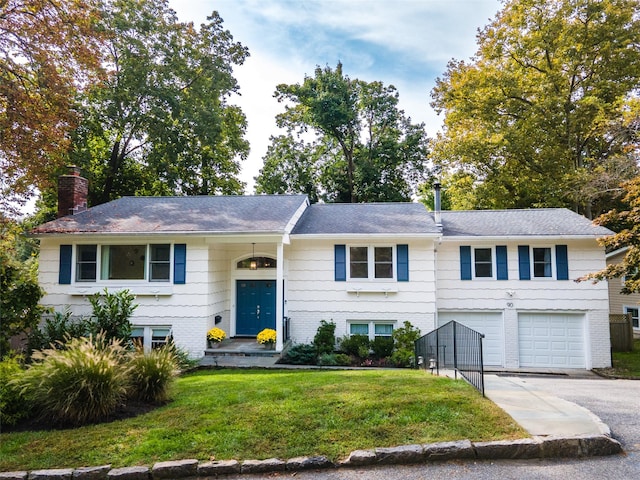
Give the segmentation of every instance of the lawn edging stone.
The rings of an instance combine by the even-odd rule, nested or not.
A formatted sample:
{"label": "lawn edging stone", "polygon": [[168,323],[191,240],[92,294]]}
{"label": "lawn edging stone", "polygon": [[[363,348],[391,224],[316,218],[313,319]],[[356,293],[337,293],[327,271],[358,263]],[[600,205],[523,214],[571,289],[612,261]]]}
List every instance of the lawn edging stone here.
{"label": "lawn edging stone", "polygon": [[0,472],[0,480],[164,480],[168,479],[217,477],[221,475],[267,473],[336,468],[363,467],[380,465],[415,464],[452,460],[475,459],[481,460],[504,459],[571,458],[614,455],[624,452],[621,443],[607,435],[584,435],[570,437],[542,436],[504,441],[472,442],[468,440],[387,447],[352,451],[347,458],[334,463],[324,456],[297,457],[286,460],[275,458],[263,460],[227,460],[200,462],[194,459],[159,462],[152,467],[138,466],[111,469],[110,465],[72,469],[57,469],[28,471]]}

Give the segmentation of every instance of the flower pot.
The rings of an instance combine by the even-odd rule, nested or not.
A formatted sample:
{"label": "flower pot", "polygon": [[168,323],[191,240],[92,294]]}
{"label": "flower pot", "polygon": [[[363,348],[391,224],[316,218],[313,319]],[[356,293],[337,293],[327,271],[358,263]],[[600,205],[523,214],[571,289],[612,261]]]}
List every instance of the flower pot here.
{"label": "flower pot", "polygon": [[211,349],[219,348],[222,342],[217,342],[212,340],[208,340],[208,348]]}
{"label": "flower pot", "polygon": [[273,342],[268,342],[263,344],[264,349],[271,350],[275,350],[275,343]]}

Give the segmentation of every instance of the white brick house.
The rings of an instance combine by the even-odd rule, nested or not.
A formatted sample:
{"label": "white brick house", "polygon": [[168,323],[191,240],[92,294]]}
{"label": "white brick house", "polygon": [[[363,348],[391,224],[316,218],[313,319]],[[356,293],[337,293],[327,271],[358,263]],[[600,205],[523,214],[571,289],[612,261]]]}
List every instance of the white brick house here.
{"label": "white brick house", "polygon": [[605,253],[595,239],[611,232],[566,209],[448,212],[434,215],[417,203],[353,204],[310,204],[304,195],[279,196],[127,197],[49,222],[32,231],[41,243],[40,282],[46,293],[42,303],[60,310],[69,305],[78,316],[91,311],[86,295],[105,290],[130,289],[139,305],[132,319],[134,330],[148,345],[171,332],[175,341],[194,357],[202,357],[206,344],[206,330],[217,324],[232,337],[253,337],[266,326],[278,331],[276,350],[282,350],[285,339],[284,318],[289,318],[292,342],[311,342],[321,319],[335,321],[337,336],[348,334],[387,335],[406,320],[425,333],[453,318],[485,334],[485,363],[489,366],[512,368],[524,367],[591,368],[610,366],[607,284],[575,283],[573,279],[605,267]]}

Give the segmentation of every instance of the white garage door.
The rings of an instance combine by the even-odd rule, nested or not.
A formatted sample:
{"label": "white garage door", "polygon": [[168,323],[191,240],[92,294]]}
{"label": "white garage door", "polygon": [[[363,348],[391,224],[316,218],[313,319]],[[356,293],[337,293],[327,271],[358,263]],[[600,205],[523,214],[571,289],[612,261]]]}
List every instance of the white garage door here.
{"label": "white garage door", "polygon": [[438,317],[439,327],[453,320],[485,335],[483,342],[483,358],[485,366],[503,366],[504,334],[502,314],[493,312],[439,312]]}
{"label": "white garage door", "polygon": [[584,315],[570,314],[524,314],[520,313],[518,318],[520,367],[585,368],[584,339]]}

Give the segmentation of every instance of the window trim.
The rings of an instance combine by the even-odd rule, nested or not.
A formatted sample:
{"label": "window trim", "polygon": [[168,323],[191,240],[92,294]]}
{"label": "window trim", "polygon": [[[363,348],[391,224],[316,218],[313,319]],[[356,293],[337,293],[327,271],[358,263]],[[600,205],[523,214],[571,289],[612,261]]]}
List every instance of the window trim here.
{"label": "window trim", "polygon": [[[396,245],[390,244],[347,244],[345,248],[346,280],[353,282],[397,282],[397,254]],[[351,248],[363,248],[367,247],[367,277],[351,277]],[[376,265],[375,258],[375,248],[391,248],[391,261],[389,262],[391,266],[391,276],[378,278],[375,277],[375,269]]]}
{"label": "window trim", "polygon": [[[495,250],[495,246],[471,246],[471,253],[472,275],[472,280],[496,280],[497,260]],[[489,250],[491,256],[489,264],[491,268],[491,276],[477,276],[476,250]],[[486,264],[487,262],[482,263]]]}
{"label": "window trim", "polygon": [[[533,280],[556,280],[557,277],[556,255],[554,246],[530,246],[530,278]],[[542,249],[549,250],[550,256],[549,260],[550,274],[549,276],[535,276],[535,263],[534,250],[540,250]]]}
{"label": "window trim", "polygon": [[349,337],[353,335],[365,335],[363,334],[351,334],[351,325],[367,325],[368,332],[367,336],[371,342],[377,337],[391,338],[392,334],[386,335],[376,335],[375,330],[375,325],[391,325],[392,329],[392,332],[396,330],[398,322],[395,320],[361,320],[354,319],[350,320],[347,320],[347,334]]}
{"label": "window trim", "polygon": [[[156,284],[167,284],[171,283],[175,273],[174,263],[175,243],[171,242],[167,243],[145,242],[138,244],[132,243],[128,241],[120,242],[88,243],[78,243],[74,244],[72,260],[73,270],[72,274],[73,284],[84,285],[108,285],[122,283],[139,285]],[[133,246],[138,245],[145,248],[144,278],[140,279],[114,279],[102,278],[103,272],[103,247],[116,246]],[[161,263],[168,263],[169,269],[169,278],[160,280],[153,280],[150,278],[151,274],[151,247],[158,245],[168,245],[170,250],[168,262]],[[78,280],[78,252],[79,248],[84,246],[96,246],[96,263],[95,280],[88,279]]]}
{"label": "window trim", "polygon": [[[171,325],[135,325],[135,324],[131,326],[132,332],[136,329],[142,329],[142,338],[143,340],[142,344],[144,352],[148,352],[157,347],[167,344],[166,338],[173,338],[173,329]],[[162,330],[160,329],[169,331],[168,335],[165,337],[165,341],[155,341],[156,345],[154,345],[153,334],[153,330]]]}

